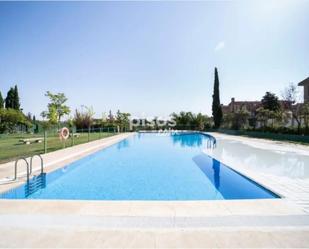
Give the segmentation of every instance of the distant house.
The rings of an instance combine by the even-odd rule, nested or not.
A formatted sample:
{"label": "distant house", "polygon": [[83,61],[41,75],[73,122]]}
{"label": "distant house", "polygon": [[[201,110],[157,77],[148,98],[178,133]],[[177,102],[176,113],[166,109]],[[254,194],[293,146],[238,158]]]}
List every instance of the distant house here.
{"label": "distant house", "polygon": [[226,106],[222,105],[222,110],[224,114],[238,112],[236,111],[244,110],[244,109],[250,112],[255,112],[261,105],[261,101],[235,101],[235,97],[231,98],[231,102],[227,105]]}
{"label": "distant house", "polygon": [[[263,105],[261,101],[235,101],[235,98],[231,98],[231,102],[227,105],[221,105],[223,114],[233,113],[237,112],[241,110],[245,110],[249,112],[251,116],[254,116],[256,114],[256,110]],[[291,104],[290,102],[282,100],[279,100],[279,102],[282,108],[286,110],[290,108]]]}
{"label": "distant house", "polygon": [[[231,102],[227,105],[221,105],[223,114],[237,113],[241,110],[245,110],[249,112],[249,120],[255,117],[257,113],[257,109],[262,106],[262,102],[260,101],[236,101],[235,98],[231,98]],[[297,124],[293,116],[292,115],[291,111],[296,112],[302,108],[303,104],[303,103],[292,103],[288,101],[280,100],[279,101],[282,109],[287,111],[287,113],[290,113],[291,118],[287,121],[286,126],[296,126]],[[298,86],[303,86],[304,88],[303,87],[304,102],[309,102],[309,77],[298,83]],[[305,121],[301,120],[301,124]],[[259,126],[259,123],[257,123],[257,126]]]}
{"label": "distant house", "polygon": [[298,83],[298,86],[302,86],[304,87],[303,91],[304,89],[303,93],[305,94],[303,94],[304,98],[304,103],[307,102],[309,102],[309,77],[308,77],[302,81]]}
{"label": "distant house", "polygon": [[[257,128],[262,126],[263,122],[259,121],[256,119],[257,111],[258,108],[262,107],[262,102],[260,101],[235,101],[235,98],[232,98],[230,103],[227,105],[222,105],[222,110],[223,114],[237,113],[241,110],[249,112],[248,123],[251,126],[257,127]],[[289,109],[290,110],[292,106],[292,103],[288,101],[280,100],[279,101],[282,109],[287,111],[290,113]],[[294,126],[294,121],[291,114],[291,118],[286,122],[285,126]],[[271,122],[271,120],[268,121]]]}

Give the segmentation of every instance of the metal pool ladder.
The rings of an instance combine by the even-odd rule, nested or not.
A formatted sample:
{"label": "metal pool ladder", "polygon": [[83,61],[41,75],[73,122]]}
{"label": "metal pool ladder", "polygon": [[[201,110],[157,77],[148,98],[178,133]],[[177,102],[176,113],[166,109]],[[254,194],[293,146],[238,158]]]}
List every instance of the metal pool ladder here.
{"label": "metal pool ladder", "polygon": [[33,155],[30,160],[30,166],[29,173],[31,176],[32,172],[32,164],[33,158],[37,156],[38,157],[40,158],[41,164],[41,175],[43,172],[43,166],[44,162],[43,164],[43,159],[41,155],[39,154],[35,154],[37,155]]}
{"label": "metal pool ladder", "polygon": [[37,154],[33,155],[30,159],[30,166],[28,162],[25,157],[20,158],[15,161],[15,169],[13,181],[16,181],[17,179],[17,169],[18,163],[21,159],[22,160],[26,162],[27,174],[27,182],[29,182],[29,178],[32,173],[33,159],[33,158],[37,156],[38,157],[40,158],[41,162],[41,174],[45,173],[43,172],[43,168],[44,164],[42,156],[40,154]]}
{"label": "metal pool ladder", "polygon": [[208,149],[212,149],[216,148],[216,146],[217,142],[215,137],[211,136],[210,139],[207,140],[207,147]]}
{"label": "metal pool ladder", "polygon": [[13,181],[16,181],[17,179],[17,166],[19,161],[22,160],[26,162],[27,174],[27,183],[29,180],[29,164],[27,160],[23,157],[18,159],[15,161],[15,170],[14,177]]}

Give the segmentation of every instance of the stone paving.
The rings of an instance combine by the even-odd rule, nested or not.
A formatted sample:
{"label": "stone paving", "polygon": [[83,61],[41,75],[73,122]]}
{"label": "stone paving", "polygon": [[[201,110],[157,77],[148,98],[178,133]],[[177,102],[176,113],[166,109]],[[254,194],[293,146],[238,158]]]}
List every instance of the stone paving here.
{"label": "stone paving", "polygon": [[189,248],[196,248],[215,247],[219,248],[250,247],[270,247],[274,248],[291,247],[301,247],[305,248],[309,246],[309,217],[300,209],[285,200],[205,201],[175,201],[171,202],[161,201],[99,201],[15,200],[2,200],[0,207],[0,244],[3,248],[22,247],[45,247],[78,248],[82,247],[93,248],[113,247],[118,248],[136,247],[153,248],[170,248],[174,247]]}

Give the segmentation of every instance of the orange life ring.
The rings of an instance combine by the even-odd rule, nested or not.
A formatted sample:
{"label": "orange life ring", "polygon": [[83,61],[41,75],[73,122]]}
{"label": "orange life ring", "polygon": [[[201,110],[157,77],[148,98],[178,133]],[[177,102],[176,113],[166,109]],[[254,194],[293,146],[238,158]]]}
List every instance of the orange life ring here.
{"label": "orange life ring", "polygon": [[69,133],[70,135],[69,130],[69,129],[65,127],[61,128],[59,133],[60,139],[62,139],[67,140],[69,137]]}

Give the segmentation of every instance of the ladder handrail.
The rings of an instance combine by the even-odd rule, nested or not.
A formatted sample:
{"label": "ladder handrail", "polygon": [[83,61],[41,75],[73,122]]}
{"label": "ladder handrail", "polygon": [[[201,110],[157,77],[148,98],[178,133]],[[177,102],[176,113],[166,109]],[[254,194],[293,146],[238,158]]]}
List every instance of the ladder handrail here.
{"label": "ladder handrail", "polygon": [[217,143],[216,138],[212,137],[209,137],[211,138],[207,140],[207,148],[211,148],[212,149],[216,148]]}
{"label": "ladder handrail", "polygon": [[27,160],[23,157],[18,159],[15,161],[15,169],[14,180],[13,178],[14,182],[17,178],[17,165],[20,160],[24,160],[26,162],[27,172],[27,183],[29,180],[29,164]]}
{"label": "ladder handrail", "polygon": [[41,173],[43,173],[43,166],[44,162],[43,164],[43,159],[41,155],[40,154],[36,154],[32,156],[30,160],[30,169],[29,173],[31,176],[32,170],[32,161],[35,156],[38,156],[41,160]]}

